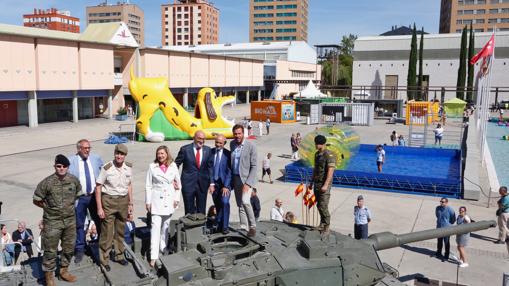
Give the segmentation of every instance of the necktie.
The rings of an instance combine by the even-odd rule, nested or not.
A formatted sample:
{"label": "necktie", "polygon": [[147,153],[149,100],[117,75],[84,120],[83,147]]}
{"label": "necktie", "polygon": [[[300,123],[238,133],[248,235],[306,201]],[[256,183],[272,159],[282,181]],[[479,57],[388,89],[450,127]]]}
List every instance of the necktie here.
{"label": "necktie", "polygon": [[196,148],[196,156],[195,154],[196,164],[197,168],[200,168],[200,148]]}
{"label": "necktie", "polygon": [[91,193],[92,189],[91,182],[90,171],[88,166],[87,159],[83,159],[84,165],[84,169],[86,180],[86,192],[88,196]]}
{"label": "necktie", "polygon": [[219,177],[219,164],[220,154],[220,150],[217,150],[216,152],[216,156],[214,166],[214,180],[217,181]]}

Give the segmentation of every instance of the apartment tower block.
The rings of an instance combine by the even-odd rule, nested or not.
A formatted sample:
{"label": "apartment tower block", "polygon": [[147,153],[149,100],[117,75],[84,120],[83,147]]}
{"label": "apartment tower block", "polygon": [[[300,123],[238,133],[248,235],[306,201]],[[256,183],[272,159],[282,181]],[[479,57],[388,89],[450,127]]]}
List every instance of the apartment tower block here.
{"label": "apartment tower block", "polygon": [[23,26],[28,27],[42,28],[45,29],[63,31],[67,32],[80,33],[80,19],[76,17],[72,17],[69,11],[61,11],[54,8],[45,10],[35,9],[33,14],[27,14],[23,15]]}
{"label": "apartment tower block", "polygon": [[495,26],[497,31],[509,31],[509,0],[441,0],[440,22],[439,31],[441,33],[460,33],[464,27],[472,25],[475,32],[492,32]]}

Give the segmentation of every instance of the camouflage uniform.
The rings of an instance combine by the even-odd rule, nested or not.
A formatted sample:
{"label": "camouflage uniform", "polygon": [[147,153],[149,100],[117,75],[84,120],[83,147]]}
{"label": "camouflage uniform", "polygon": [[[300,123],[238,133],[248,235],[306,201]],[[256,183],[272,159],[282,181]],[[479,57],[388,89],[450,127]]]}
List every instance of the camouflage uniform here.
{"label": "camouflage uniform", "polygon": [[61,181],[56,174],[52,174],[39,183],[34,193],[33,201],[43,201],[43,219],[44,227],[42,233],[42,239],[41,243],[44,250],[42,267],[45,272],[53,271],[56,269],[57,251],[59,241],[61,241],[62,252],[60,266],[63,268],[68,267],[73,256],[76,237],[75,202],[79,197],[83,195],[79,180],[74,176],[68,173]]}
{"label": "camouflage uniform", "polygon": [[336,162],[336,157],[334,153],[326,149],[322,152],[317,151],[315,154],[315,164],[313,173],[313,177],[314,193],[317,200],[317,208],[319,212],[320,216],[320,224],[324,226],[330,226],[330,214],[328,208],[330,197],[330,192],[332,181],[327,188],[327,192],[321,192],[321,189],[327,177],[327,171],[329,167],[335,168]]}

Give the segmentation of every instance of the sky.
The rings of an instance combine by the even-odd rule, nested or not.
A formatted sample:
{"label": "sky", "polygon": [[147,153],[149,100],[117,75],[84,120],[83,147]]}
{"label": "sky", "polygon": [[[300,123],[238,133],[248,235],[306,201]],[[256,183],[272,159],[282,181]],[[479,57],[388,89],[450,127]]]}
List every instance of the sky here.
{"label": "sky", "polygon": [[[440,6],[440,0],[309,0],[308,42],[312,45],[319,44],[338,44],[343,35],[353,34],[360,36],[368,36],[377,35],[390,30],[392,26],[407,26],[415,23],[418,28],[423,27],[427,33],[438,33]],[[22,14],[33,13],[34,8],[43,9],[56,8],[60,10],[69,10],[72,16],[78,16],[81,21],[81,30],[84,31],[86,23],[85,10],[86,6],[95,6],[105,1],[98,0],[0,0],[0,23],[18,25],[22,25]],[[228,43],[247,42],[249,38],[249,0],[213,0],[214,5],[220,10],[220,26],[219,43]],[[144,10],[145,18],[145,46],[161,46],[161,4],[173,3],[173,0],[131,0],[130,2],[139,6]],[[110,0],[110,4],[118,2]]]}

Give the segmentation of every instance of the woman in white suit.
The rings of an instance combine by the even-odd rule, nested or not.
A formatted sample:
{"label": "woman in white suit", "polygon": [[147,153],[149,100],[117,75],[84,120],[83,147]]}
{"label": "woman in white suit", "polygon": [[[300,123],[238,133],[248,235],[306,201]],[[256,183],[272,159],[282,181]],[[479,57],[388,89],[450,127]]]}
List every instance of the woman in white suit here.
{"label": "woman in white suit", "polygon": [[151,225],[151,253],[150,251],[151,260],[150,264],[153,268],[159,256],[159,251],[163,252],[166,247],[166,243],[168,238],[168,230],[170,222],[170,217],[178,206],[180,201],[180,195],[181,183],[178,169],[171,156],[167,146],[159,146],[156,151],[156,159],[149,166],[146,178],[146,209],[152,214]]}

